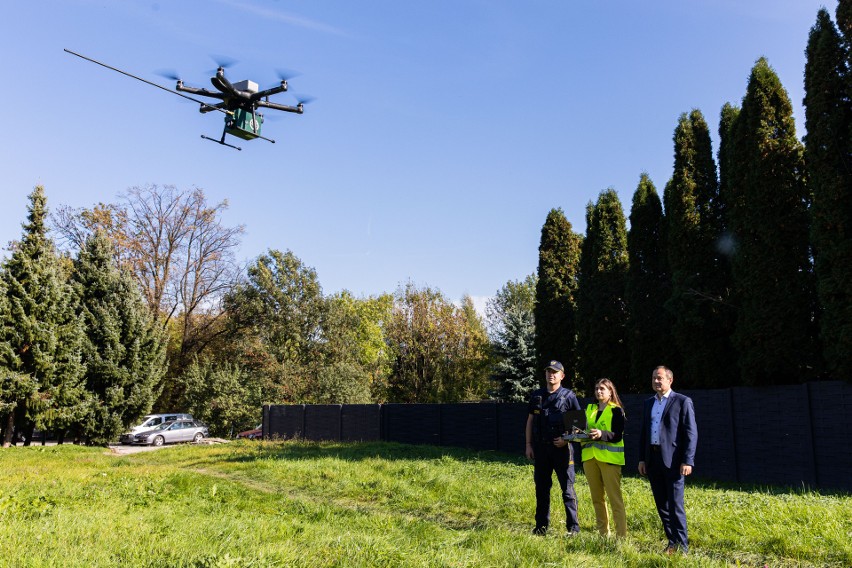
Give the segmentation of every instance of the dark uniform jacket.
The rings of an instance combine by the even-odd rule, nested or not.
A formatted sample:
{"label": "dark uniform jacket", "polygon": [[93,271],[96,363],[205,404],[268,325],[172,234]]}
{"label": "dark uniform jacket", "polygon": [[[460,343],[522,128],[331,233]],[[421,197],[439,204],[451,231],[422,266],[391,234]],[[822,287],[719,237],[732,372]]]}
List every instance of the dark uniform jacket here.
{"label": "dark uniform jacket", "polygon": [[561,435],[564,431],[564,426],[561,414],[569,410],[581,410],[578,400],[572,390],[561,387],[552,393],[544,389],[539,389],[533,392],[528,407],[528,413],[534,416],[533,425],[533,443],[551,445],[553,439]]}

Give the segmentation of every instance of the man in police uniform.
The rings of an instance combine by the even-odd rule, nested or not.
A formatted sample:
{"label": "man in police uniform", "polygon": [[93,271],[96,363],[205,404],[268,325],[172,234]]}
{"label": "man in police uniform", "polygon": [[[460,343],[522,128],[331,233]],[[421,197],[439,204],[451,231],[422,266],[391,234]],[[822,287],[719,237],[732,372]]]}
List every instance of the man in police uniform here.
{"label": "man in police uniform", "polygon": [[549,526],[550,510],[550,490],[552,486],[552,475],[555,471],[562,493],[562,497],[566,513],[566,525],[569,537],[579,532],[576,497],[574,489],[574,468],[571,444],[560,437],[564,430],[562,414],[569,410],[580,410],[580,405],[574,393],[561,385],[564,375],[563,365],[557,361],[551,361],[545,371],[545,388],[533,391],[529,404],[529,412],[525,430],[526,444],[526,457],[534,461],[534,477],[536,489],[536,506],[534,534],[545,535]]}

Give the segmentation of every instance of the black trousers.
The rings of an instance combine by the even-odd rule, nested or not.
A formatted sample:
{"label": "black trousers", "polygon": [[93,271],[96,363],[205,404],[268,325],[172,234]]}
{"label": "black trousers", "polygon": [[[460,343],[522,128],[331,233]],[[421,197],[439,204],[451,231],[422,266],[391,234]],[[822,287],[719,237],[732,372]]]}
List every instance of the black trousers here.
{"label": "black trousers", "polygon": [[559,448],[547,443],[539,443],[534,446],[535,459],[534,464],[534,477],[536,492],[536,510],[535,517],[536,527],[545,527],[549,525],[550,515],[550,492],[552,485],[552,475],[555,471],[561,491],[566,514],[566,527],[569,532],[579,532],[576,495],[574,488],[574,466],[571,445]]}

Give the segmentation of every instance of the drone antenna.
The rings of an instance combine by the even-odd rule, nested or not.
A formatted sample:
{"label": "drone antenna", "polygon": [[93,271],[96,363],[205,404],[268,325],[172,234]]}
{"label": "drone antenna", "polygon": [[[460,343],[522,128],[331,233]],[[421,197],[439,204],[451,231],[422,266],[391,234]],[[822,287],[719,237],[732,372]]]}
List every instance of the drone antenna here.
{"label": "drone antenna", "polygon": [[200,104],[210,110],[216,110],[228,115],[228,111],[209,104],[205,102],[169,89],[158,84],[108,65],[75,52],[67,49],[62,49],[67,53],[71,54],[106,68],[117,72],[163,90],[170,93]]}

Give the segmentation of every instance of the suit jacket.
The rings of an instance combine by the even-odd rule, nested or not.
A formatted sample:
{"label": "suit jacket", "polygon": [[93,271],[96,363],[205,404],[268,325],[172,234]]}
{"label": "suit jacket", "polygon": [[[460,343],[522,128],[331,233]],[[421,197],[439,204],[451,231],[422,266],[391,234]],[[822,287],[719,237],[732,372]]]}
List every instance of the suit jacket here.
{"label": "suit jacket", "polygon": [[[664,465],[669,468],[676,467],[683,463],[694,467],[694,462],[698,436],[693,404],[690,398],[676,392],[671,392],[669,396],[660,421],[660,441],[661,453]],[[640,444],[639,449],[639,461],[647,462],[651,452],[650,443],[651,411],[656,397],[651,397],[645,401],[643,409]]]}

